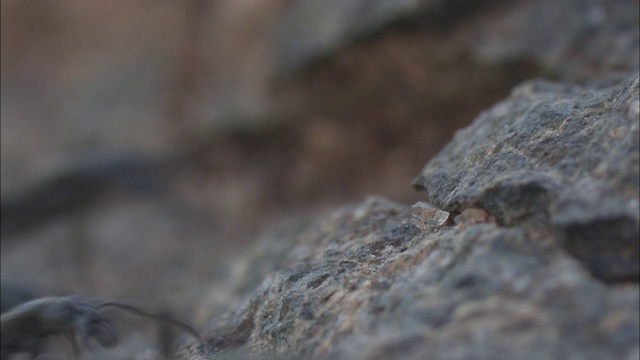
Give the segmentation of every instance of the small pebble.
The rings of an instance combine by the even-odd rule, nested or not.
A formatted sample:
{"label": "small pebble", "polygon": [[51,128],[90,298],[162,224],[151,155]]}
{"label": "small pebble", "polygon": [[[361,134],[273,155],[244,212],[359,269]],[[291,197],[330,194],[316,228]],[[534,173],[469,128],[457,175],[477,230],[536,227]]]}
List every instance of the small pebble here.
{"label": "small pebble", "polygon": [[426,228],[433,229],[443,226],[449,218],[450,213],[439,208],[429,203],[420,201],[411,206],[411,215],[415,218],[419,220],[422,226]]}

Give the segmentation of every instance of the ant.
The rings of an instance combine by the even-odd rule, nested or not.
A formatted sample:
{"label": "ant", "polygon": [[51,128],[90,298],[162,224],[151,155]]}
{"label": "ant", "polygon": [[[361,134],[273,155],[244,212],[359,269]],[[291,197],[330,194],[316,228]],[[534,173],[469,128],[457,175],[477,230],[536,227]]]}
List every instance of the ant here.
{"label": "ant", "polygon": [[66,336],[71,342],[76,358],[80,355],[81,346],[87,346],[91,339],[104,348],[115,346],[118,340],[115,329],[110,322],[101,315],[101,311],[106,308],[114,308],[145,317],[161,322],[164,326],[174,326],[188,333],[201,343],[202,339],[198,332],[185,323],[174,319],[164,314],[158,314],[143,310],[139,307],[122,301],[100,301],[77,296],[53,296],[34,299],[16,306],[1,315],[1,334],[0,359],[4,360],[15,354],[28,353],[32,358],[42,353],[46,340],[49,336],[58,335]]}

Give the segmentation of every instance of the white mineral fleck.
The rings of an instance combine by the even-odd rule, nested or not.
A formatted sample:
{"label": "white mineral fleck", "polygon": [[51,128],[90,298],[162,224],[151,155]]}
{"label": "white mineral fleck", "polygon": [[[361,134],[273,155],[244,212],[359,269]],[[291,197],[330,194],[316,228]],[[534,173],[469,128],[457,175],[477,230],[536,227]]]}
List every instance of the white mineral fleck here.
{"label": "white mineral fleck", "polygon": [[450,213],[439,208],[429,203],[420,201],[411,206],[411,215],[416,219],[420,220],[422,226],[426,228],[432,228],[430,229],[441,227],[448,220]]}

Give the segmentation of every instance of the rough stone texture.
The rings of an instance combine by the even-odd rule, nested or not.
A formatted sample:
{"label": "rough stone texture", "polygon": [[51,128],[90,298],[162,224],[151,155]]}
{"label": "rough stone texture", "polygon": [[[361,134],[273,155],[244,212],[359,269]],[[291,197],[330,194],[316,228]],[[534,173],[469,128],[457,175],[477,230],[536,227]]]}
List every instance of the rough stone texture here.
{"label": "rough stone texture", "polygon": [[[419,220],[411,216],[409,207],[372,197],[357,207],[337,211],[326,218],[299,229],[266,237],[260,247],[241,261],[246,270],[241,274],[240,289],[258,285],[232,312],[213,323],[205,345],[189,344],[182,352],[182,359],[241,358],[251,353],[269,358],[386,359],[391,358],[414,359],[538,359],[561,358],[599,359],[605,358],[632,359],[638,355],[638,285],[611,286],[601,283],[544,235],[517,227],[504,227],[491,223],[478,223],[467,226],[443,227],[439,231],[423,232],[419,230]],[[255,282],[263,274],[263,281]]]}
{"label": "rough stone texture", "polygon": [[[615,87],[589,86],[580,87],[535,80],[516,88],[511,97],[481,115],[457,136],[425,169],[415,183],[428,190],[431,201],[452,213],[450,220],[438,226],[425,227],[425,216],[438,216],[439,212],[420,202],[421,217],[411,207],[372,196],[360,205],[338,210],[323,219],[267,234],[253,250],[237,260],[228,284],[236,284],[231,293],[218,283],[200,305],[199,317],[211,320],[205,344],[186,343],[180,352],[181,359],[265,357],[291,359],[471,359],[636,359],[639,353],[638,226],[639,129],[638,74]],[[232,309],[220,316],[221,303]]]}
{"label": "rough stone texture", "polygon": [[583,262],[597,276],[609,281],[638,279],[640,272],[638,243],[639,185],[639,124],[638,75],[618,86],[600,89],[596,86],[578,87],[539,81],[528,82],[514,89],[510,98],[482,114],[472,125],[458,132],[451,143],[429,163],[415,183],[416,187],[427,189],[431,202],[450,212],[460,211],[469,207],[480,207],[495,215],[500,224],[507,226],[551,227],[556,233],[559,243]]}
{"label": "rough stone texture", "polygon": [[[295,0],[218,1],[186,0],[66,1],[2,0],[2,142],[2,279],[33,286],[42,294],[82,294],[93,297],[126,299],[167,309],[201,329],[211,329],[209,346],[250,356],[253,342],[246,341],[258,320],[235,305],[255,295],[265,276],[286,268],[292,251],[307,251],[296,244],[298,233],[311,234],[314,227],[269,234],[263,249],[243,250],[260,230],[288,216],[314,216],[317,211],[377,193],[406,204],[428,199],[408,186],[420,168],[446,144],[454,132],[511,91],[514,85],[535,77],[588,82],[596,75],[638,71],[638,2],[631,0],[522,0],[518,1],[364,0],[327,1]],[[595,274],[613,284],[621,280],[634,280],[636,246],[625,251],[626,240],[637,233],[637,218],[630,219],[615,198],[601,199],[603,212],[611,210],[620,224],[575,223],[589,207],[574,204],[514,219],[511,231],[546,240],[561,258],[570,252]],[[156,348],[153,327],[122,326],[122,347],[86,356],[93,359],[131,359],[133,354]],[[475,224],[501,229],[506,220],[481,207],[454,210],[441,232],[473,231]],[[117,154],[162,164],[161,174],[143,164],[121,167],[109,162]],[[414,344],[411,337],[379,331],[379,342],[391,348]],[[378,238],[368,250],[381,258],[403,240]],[[596,239],[617,230],[621,244],[603,249]],[[609,175],[628,162],[620,160],[593,171],[594,177]],[[410,218],[425,238],[433,222]],[[585,205],[607,192],[598,189],[582,194]],[[369,349],[370,338],[355,327],[353,338]],[[144,190],[157,179],[163,191],[140,192],[139,179]],[[333,350],[339,355],[356,357],[345,343]],[[613,329],[626,316],[610,317],[605,328]],[[219,326],[215,318],[223,314],[232,330]],[[231,252],[245,259],[225,264]],[[311,49],[297,38],[315,39]],[[89,167],[68,166],[83,158]],[[606,77],[611,85],[620,83],[618,75]],[[548,85],[551,93],[562,85]]]}

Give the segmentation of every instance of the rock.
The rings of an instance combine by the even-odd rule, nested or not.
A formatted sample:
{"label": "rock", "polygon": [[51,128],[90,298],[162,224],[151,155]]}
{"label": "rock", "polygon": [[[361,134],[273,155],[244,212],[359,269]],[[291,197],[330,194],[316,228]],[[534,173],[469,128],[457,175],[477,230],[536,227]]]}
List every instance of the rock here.
{"label": "rock", "polygon": [[[369,184],[390,184],[386,189],[369,188],[352,202],[368,194],[380,194],[402,202],[416,202],[411,192],[401,193],[399,189],[405,189],[405,173],[410,177],[444,146],[456,130],[465,126],[482,111],[506,97],[515,86],[529,79],[540,77],[570,81],[587,81],[597,75],[606,74],[614,86],[639,68],[638,2],[597,0],[496,2],[492,1],[367,1],[367,12],[357,8],[364,1],[350,0],[338,2],[304,0],[287,3],[280,20],[274,24],[277,35],[273,51],[281,69],[275,92],[278,105],[274,109],[291,122],[303,123],[310,139],[300,154],[320,152],[323,164],[345,164],[335,172],[358,182],[348,193],[356,193]],[[320,183],[326,183],[336,178],[335,174],[319,171],[311,178]],[[330,151],[319,152],[310,145],[326,138]],[[363,158],[375,158],[374,173],[362,171],[367,166]],[[389,173],[397,176],[395,185],[391,185]],[[358,133],[358,141],[343,135]],[[376,11],[385,7],[394,8],[388,11]]]}
{"label": "rock", "polygon": [[544,74],[564,79],[587,79],[597,74],[609,74],[618,70],[623,74],[629,71],[636,71],[640,67],[638,16],[640,10],[638,1],[628,0],[607,1],[603,0],[574,0],[558,2],[551,0],[521,2],[505,5],[503,15],[486,17],[477,22],[473,27],[475,31],[472,42],[468,43],[471,54],[478,61],[483,62],[507,64],[519,59],[524,59],[537,65]]}
{"label": "rock", "polygon": [[[3,2],[3,29],[18,36],[4,40],[2,110],[2,209],[21,186],[62,171],[62,187],[78,190],[78,173],[63,165],[85,153],[143,152],[158,156],[204,146],[196,164],[171,171],[170,191],[162,196],[131,199],[124,193],[151,173],[124,171],[125,176],[81,177],[80,185],[90,183],[86,207],[72,200],[73,213],[10,235],[17,241],[2,242],[2,274],[47,290],[129,298],[153,305],[168,305],[208,330],[205,344],[186,343],[182,358],[268,358],[411,359],[522,358],[638,358],[638,245],[629,240],[638,236],[638,79],[618,83],[638,68],[638,3],[630,0],[522,0],[517,2],[417,0],[273,1],[166,2],[160,5],[137,1],[126,7],[94,1],[48,5],[14,0]],[[413,208],[376,197],[321,219],[269,232],[255,248],[244,250],[226,267],[227,247],[244,245],[251,228],[273,221],[279,205],[290,214],[378,192],[412,204],[418,200],[406,183],[447,142],[451,134],[523,81],[537,76],[582,82],[581,86],[534,81],[517,88],[512,97],[483,115],[462,140],[461,134],[425,171],[416,184],[429,190],[430,199]],[[126,359],[152,345],[150,332],[140,330],[119,353],[92,354],[92,358]],[[93,190],[97,179],[117,186],[114,193]],[[173,196],[187,187],[196,209]],[[222,137],[211,146],[199,143],[216,134]],[[197,211],[206,208],[215,215],[213,220]],[[449,180],[460,181],[461,188],[450,188]],[[505,121],[506,129],[487,126]],[[480,168],[484,160],[494,168]]]}
{"label": "rock", "polygon": [[[318,221],[267,234],[257,246],[234,263],[235,273],[226,285],[236,284],[232,292],[217,284],[216,295],[202,301],[200,316],[211,323],[205,344],[186,343],[179,353],[182,359],[264,357],[268,358],[353,359],[470,359],[525,358],[634,359],[639,353],[638,232],[639,125],[638,74],[615,86],[608,88],[609,78],[581,86],[537,80],[518,86],[509,98],[480,115],[469,127],[460,131],[414,182],[416,187],[427,190],[431,203],[419,202],[411,207],[373,196],[357,206],[340,209]],[[206,309],[219,309],[224,302],[230,310],[220,317]]]}
{"label": "rock", "polygon": [[387,0],[367,1],[360,0],[336,1],[298,0],[285,8],[280,15],[280,20],[276,24],[276,62],[281,72],[289,72],[312,64],[320,59],[335,55],[343,47],[355,41],[379,31],[388,25],[405,21],[414,21],[418,18],[429,17],[433,19],[445,16],[447,12],[452,12],[452,8],[458,7],[458,13],[462,13],[460,6],[469,6],[470,1],[415,0],[391,1]]}
{"label": "rock", "polygon": [[541,227],[552,229],[559,244],[575,256],[597,276],[608,281],[637,280],[640,273],[638,242],[638,185],[639,171],[638,74],[618,86],[600,89],[597,85],[580,87],[541,81],[528,82],[516,88],[510,98],[482,114],[472,125],[458,132],[451,143],[431,161],[415,181],[414,186],[428,191],[431,202],[450,212],[459,212],[470,207],[482,208],[494,215],[502,226]]}
{"label": "rock", "polygon": [[[179,353],[181,359],[221,358],[334,359],[470,359],[522,358],[535,359],[562,358],[598,359],[607,358],[632,359],[638,355],[637,338],[640,334],[637,321],[639,296],[637,284],[608,285],[591,276],[580,264],[553,243],[549,233],[531,232],[520,226],[507,227],[488,222],[469,223],[464,227],[446,225],[436,230],[421,230],[421,219],[411,215],[411,207],[379,198],[370,198],[360,205],[338,210],[318,221],[282,232],[267,233],[262,243],[235,264],[240,270],[237,298],[227,299],[233,310],[212,320],[205,344],[186,343]],[[213,303],[205,301],[202,306],[207,309]]]}
{"label": "rock", "polygon": [[[44,5],[36,1],[3,1],[4,28],[9,36],[3,44],[5,72],[2,95],[2,197],[15,196],[22,185],[40,181],[65,170],[65,164],[92,153],[139,153],[160,157],[203,145],[206,157],[220,154],[218,146],[229,133],[240,132],[268,145],[267,149],[237,140],[240,167],[251,175],[240,174],[231,181],[247,197],[230,196],[236,208],[271,209],[277,200],[312,204],[351,201],[374,192],[397,200],[414,201],[406,183],[427,160],[443,147],[455,130],[466,125],[478,112],[506,96],[512,87],[530,77],[584,78],[614,70],[626,71],[638,68],[638,3],[627,0],[517,1],[370,0],[318,1],[310,0],[241,2],[224,0],[213,3],[196,0],[149,5],[141,0],[128,7],[92,0],[76,5],[66,2]],[[219,182],[220,174],[238,174],[229,160],[223,169],[199,166],[192,177],[208,176],[207,183]],[[197,189],[216,189],[191,201],[219,198],[218,184]],[[250,162],[266,153],[279,162],[265,167],[263,161]],[[319,191],[318,183],[328,184],[333,191]],[[277,142],[287,147],[282,157]],[[212,205],[211,213],[225,212]],[[37,30],[23,25],[39,23]]]}
{"label": "rock", "polygon": [[574,0],[559,2],[551,0],[506,3],[486,1],[464,1],[418,0],[392,1],[385,0],[369,1],[356,0],[340,1],[299,0],[286,7],[279,15],[275,33],[275,51],[277,67],[285,73],[303,69],[320,61],[338,55],[342,49],[364,39],[370,39],[395,27],[428,28],[435,33],[439,31],[448,39],[447,46],[441,47],[438,40],[424,38],[434,56],[441,52],[468,55],[475,64],[488,63],[507,65],[523,60],[530,66],[534,64],[543,73],[563,78],[581,79],[615,70],[627,71],[638,68],[640,61],[638,50],[638,2],[631,0]]}

